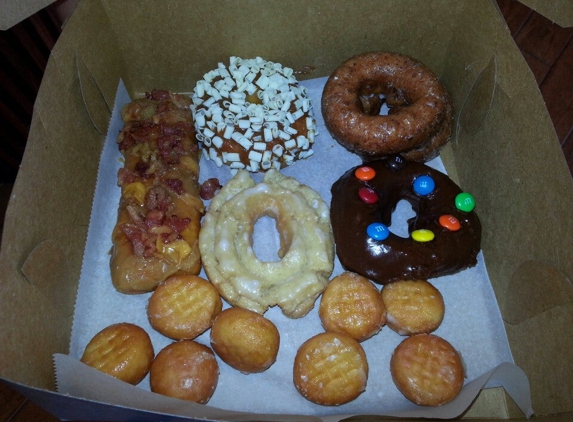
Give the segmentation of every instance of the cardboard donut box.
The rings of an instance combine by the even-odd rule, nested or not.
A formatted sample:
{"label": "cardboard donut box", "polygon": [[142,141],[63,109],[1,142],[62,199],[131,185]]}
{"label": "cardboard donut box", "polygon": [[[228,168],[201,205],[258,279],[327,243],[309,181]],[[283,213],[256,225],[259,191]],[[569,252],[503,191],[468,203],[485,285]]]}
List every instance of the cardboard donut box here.
{"label": "cardboard donut box", "polygon": [[[345,59],[363,51],[383,50],[405,53],[421,60],[437,74],[451,93],[456,109],[454,134],[441,157],[451,177],[477,197],[483,226],[483,252],[516,364],[524,370],[530,381],[535,420],[546,421],[573,421],[573,217],[573,183],[536,82],[511,37],[494,0],[437,1],[258,1],[240,2],[175,0],[167,2],[88,0],[79,3],[52,52],[36,102],[27,148],[7,211],[0,257],[0,376],[17,390],[62,419],[117,420],[176,420],[178,418],[56,393],[52,354],[68,354],[75,301],[100,156],[119,79],[123,79],[132,96],[156,87],[189,93],[197,79],[216,64],[233,56],[248,57],[261,56],[293,68],[302,80],[326,76]],[[501,387],[484,390],[463,417],[481,420],[525,418]],[[4,27],[10,26],[50,2],[46,0],[24,2],[9,0],[0,5]],[[567,27],[573,22],[571,6],[565,2],[528,1],[523,2]],[[384,419],[366,415],[355,420]],[[262,420],[257,414],[246,419]]]}

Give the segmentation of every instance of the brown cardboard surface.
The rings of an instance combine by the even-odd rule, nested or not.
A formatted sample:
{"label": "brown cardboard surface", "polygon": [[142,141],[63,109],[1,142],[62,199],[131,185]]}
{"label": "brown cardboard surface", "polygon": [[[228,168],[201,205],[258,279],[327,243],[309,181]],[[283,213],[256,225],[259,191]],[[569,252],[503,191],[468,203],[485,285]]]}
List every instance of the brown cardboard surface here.
{"label": "brown cardboard surface", "polygon": [[[360,7],[345,1],[254,2],[172,1],[166,7],[158,2],[96,0],[80,2],[52,53],[37,100],[28,145],[7,213],[0,257],[1,300],[5,307],[0,319],[3,347],[0,353],[0,375],[20,383],[53,390],[52,353],[67,353],[71,328],[68,312],[78,280],[103,137],[101,129],[120,77],[134,94],[158,87],[188,93],[197,77],[231,55],[261,56],[307,72],[301,78],[325,76],[343,60],[356,53],[375,49],[399,51],[417,57],[438,73],[452,94],[458,115],[455,136],[442,158],[450,174],[476,196],[484,230],[483,247],[490,277],[507,324],[507,330],[516,363],[526,371],[533,388],[534,408],[538,415],[573,412],[573,362],[562,359],[573,346],[571,297],[566,287],[573,276],[573,220],[569,218],[573,195],[573,184],[535,81],[507,32],[493,2],[485,0],[467,2],[435,1],[383,1],[361,2]],[[510,415],[502,398],[487,407],[500,410],[471,416]],[[523,304],[535,298],[543,305],[519,312]],[[535,277],[528,278],[527,264],[537,268]],[[40,271],[49,264],[59,267],[58,271]],[[58,285],[65,294],[58,296]]]}
{"label": "brown cardboard surface", "polygon": [[569,0],[554,0],[550,1],[544,0],[520,0],[522,3],[538,12],[559,25],[563,27],[569,27],[573,26],[573,6]]}
{"label": "brown cardboard surface", "polygon": [[28,0],[24,1],[18,0],[3,0],[0,6],[0,30],[5,30],[13,26],[50,4],[54,2],[54,0]]}

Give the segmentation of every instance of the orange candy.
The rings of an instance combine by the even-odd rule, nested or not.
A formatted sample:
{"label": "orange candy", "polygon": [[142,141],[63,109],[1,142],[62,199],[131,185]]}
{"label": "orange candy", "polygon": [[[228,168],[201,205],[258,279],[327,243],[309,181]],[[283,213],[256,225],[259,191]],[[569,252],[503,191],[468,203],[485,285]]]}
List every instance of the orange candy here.
{"label": "orange candy", "polygon": [[451,215],[442,215],[439,219],[439,224],[445,228],[451,231],[456,231],[460,229],[461,227],[459,220],[455,217]]}
{"label": "orange candy", "polygon": [[359,180],[366,181],[373,179],[375,176],[375,170],[372,168],[367,166],[363,166],[358,168],[355,170],[355,175]]}

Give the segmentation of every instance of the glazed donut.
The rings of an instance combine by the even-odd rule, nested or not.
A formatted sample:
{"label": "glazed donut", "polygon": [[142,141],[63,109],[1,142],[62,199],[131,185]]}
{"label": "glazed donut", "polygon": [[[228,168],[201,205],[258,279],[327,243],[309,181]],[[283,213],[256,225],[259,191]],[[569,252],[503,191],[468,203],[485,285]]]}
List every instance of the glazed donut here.
{"label": "glazed donut", "polygon": [[319,308],[319,317],[325,330],[343,333],[361,342],[377,334],[386,322],[386,311],[382,296],[374,284],[364,277],[350,272],[344,272],[331,280],[321,297]]}
{"label": "glazed donut", "polygon": [[369,372],[369,368],[366,354],[360,343],[348,335],[336,332],[323,332],[312,337],[303,343],[298,350],[295,358],[293,372],[293,381],[296,389],[304,398],[319,405],[332,406],[340,405],[352,401],[365,391]]}
{"label": "glazed donut", "polygon": [[219,375],[219,367],[214,352],[207,346],[191,340],[182,340],[170,344],[161,350],[154,359],[149,372],[150,388],[152,392],[179,399],[203,404],[207,403],[214,393],[218,383]]}
{"label": "glazed donut", "polygon": [[[328,207],[317,192],[293,179],[285,176],[275,169],[270,169],[265,175],[262,183],[256,184],[246,170],[240,170],[217,194],[213,199],[203,221],[199,239],[199,246],[205,271],[209,279],[228,303],[263,314],[270,306],[278,305],[286,316],[296,319],[305,315],[313,308],[316,299],[327,285],[334,266],[334,249]],[[260,261],[254,252],[252,238],[256,221],[264,215],[274,218],[280,238],[279,262]]]}
{"label": "glazed donut", "polygon": [[[435,75],[425,65],[414,59],[405,55],[388,52],[370,52],[357,55],[347,60],[334,71],[327,80],[322,96],[322,112],[326,126],[334,139],[346,148],[366,159],[382,158],[387,155],[401,153],[406,160],[419,161],[427,161],[437,156],[440,150],[448,141],[451,134],[453,114],[453,107],[450,95]],[[389,115],[380,115],[383,95],[389,108]]]}
{"label": "glazed donut", "polygon": [[117,323],[104,328],[93,337],[87,345],[81,358],[81,362],[98,370],[130,384],[135,385],[142,381],[149,371],[155,355],[151,339],[145,330],[137,325],[130,323]]}
{"label": "glazed donut", "polygon": [[416,404],[423,406],[440,406],[449,402],[457,396],[463,387],[465,374],[463,363],[461,356],[453,346],[443,338],[430,334],[418,334],[408,338],[399,344],[392,355],[390,364],[392,379],[399,391],[409,400]]}
{"label": "glazed donut", "polygon": [[149,299],[147,310],[148,319],[151,326],[160,333],[174,340],[192,340],[210,328],[215,318],[222,311],[222,301],[216,288],[206,280],[198,276],[190,275],[177,275],[170,277],[159,285]]}
{"label": "glazed donut", "polygon": [[[475,200],[470,194],[464,192],[446,175],[421,163],[404,161],[399,155],[357,166],[349,170],[332,185],[331,219],[337,254],[343,267],[347,270],[360,274],[380,284],[386,284],[399,280],[426,279],[452,274],[476,265],[481,241],[481,223],[474,210]],[[408,238],[401,237],[389,231],[393,211],[400,200],[406,200],[417,215],[408,221]]]}
{"label": "glazed donut", "polygon": [[237,307],[232,307],[226,309],[217,316],[210,332],[210,344],[217,355],[228,365],[245,374],[262,372],[269,368],[276,360],[280,345],[280,334],[275,324],[260,314],[246,309]]}
{"label": "glazed donut", "polygon": [[386,311],[387,325],[394,331],[401,335],[406,336],[423,333],[429,333],[435,331],[441,324],[443,320],[445,312],[445,307],[443,298],[440,292],[432,284],[425,280],[401,280],[386,285],[382,288],[381,295]]}
{"label": "glazed donut", "polygon": [[203,78],[197,82],[192,95],[193,104],[192,108],[198,140],[202,142],[204,157],[212,160],[219,166],[226,163],[232,170],[245,169],[252,172],[265,171],[271,168],[280,169],[292,164],[296,160],[306,158],[313,154],[312,147],[316,133],[316,125],[311,104],[304,87],[299,85],[291,69],[259,57],[244,60],[238,57],[231,57],[228,67],[220,62],[217,68],[206,73]]}

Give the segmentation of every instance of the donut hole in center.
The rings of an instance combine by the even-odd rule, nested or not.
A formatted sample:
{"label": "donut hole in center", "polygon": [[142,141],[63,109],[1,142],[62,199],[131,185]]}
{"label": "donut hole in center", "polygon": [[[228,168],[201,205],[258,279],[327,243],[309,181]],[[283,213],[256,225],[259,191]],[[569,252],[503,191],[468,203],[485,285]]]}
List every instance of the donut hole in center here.
{"label": "donut hole in center", "polygon": [[252,246],[255,254],[258,259],[263,262],[277,262],[281,259],[279,255],[280,245],[280,237],[276,225],[276,219],[272,217],[264,215],[257,219],[254,225],[253,240]]}
{"label": "donut hole in center", "polygon": [[276,213],[268,209],[254,215],[253,222],[254,220],[253,231],[251,238],[251,243],[255,256],[262,262],[279,262],[289,250],[292,242],[292,233],[278,217]]}
{"label": "donut hole in center", "polygon": [[388,228],[390,232],[399,237],[404,238],[409,238],[410,236],[408,228],[408,221],[417,216],[411,204],[407,200],[402,199],[397,204],[392,214],[391,219],[391,223]]}
{"label": "donut hole in center", "polygon": [[389,115],[389,108],[387,104],[385,94],[369,93],[371,94],[361,94],[359,97],[361,103],[362,109],[364,113],[371,116],[380,115]]}
{"label": "donut hole in center", "polygon": [[367,83],[359,89],[358,96],[362,110],[366,115],[375,116],[377,115],[386,116],[393,113],[402,107],[408,106],[409,102],[404,91],[392,86],[384,86],[383,84]]}

